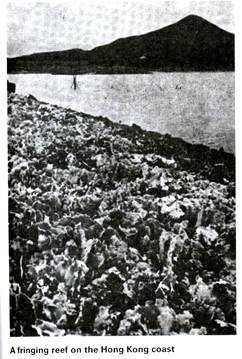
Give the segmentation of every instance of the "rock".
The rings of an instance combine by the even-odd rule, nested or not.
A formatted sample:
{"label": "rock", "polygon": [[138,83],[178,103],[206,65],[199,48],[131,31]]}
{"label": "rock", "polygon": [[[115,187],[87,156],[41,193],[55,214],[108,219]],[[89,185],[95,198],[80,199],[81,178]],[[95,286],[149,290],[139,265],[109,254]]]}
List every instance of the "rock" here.
{"label": "rock", "polygon": [[7,92],[10,93],[15,93],[16,88],[16,84],[11,82],[7,81]]}
{"label": "rock", "polygon": [[209,245],[213,242],[218,238],[218,233],[212,228],[208,226],[209,227],[198,227],[196,230],[196,231],[198,238],[201,237],[202,237],[206,244]]}

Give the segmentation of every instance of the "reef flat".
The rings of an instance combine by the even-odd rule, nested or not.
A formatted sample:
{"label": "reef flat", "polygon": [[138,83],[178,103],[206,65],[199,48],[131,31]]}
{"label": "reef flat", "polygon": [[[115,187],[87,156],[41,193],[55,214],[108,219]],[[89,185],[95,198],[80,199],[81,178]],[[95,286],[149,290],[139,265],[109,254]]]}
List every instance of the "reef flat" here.
{"label": "reef flat", "polygon": [[127,335],[236,334],[235,236],[235,157],[231,154],[215,150],[203,145],[194,145],[168,135],[145,131],[136,125],[130,126],[114,123],[106,118],[93,116],[38,101],[32,96],[26,97],[11,93],[8,98],[9,207],[10,282],[11,336],[64,335],[68,334],[89,335]]}

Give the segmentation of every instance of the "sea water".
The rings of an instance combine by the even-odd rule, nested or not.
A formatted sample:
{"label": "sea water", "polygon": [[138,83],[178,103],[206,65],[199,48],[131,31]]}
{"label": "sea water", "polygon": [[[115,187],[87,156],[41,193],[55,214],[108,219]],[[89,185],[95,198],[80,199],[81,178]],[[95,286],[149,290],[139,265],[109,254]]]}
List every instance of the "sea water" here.
{"label": "sea water", "polygon": [[77,76],[77,90],[73,89],[73,77],[69,75],[31,74],[8,75],[9,80],[16,83],[16,92],[22,94],[31,94],[40,100],[70,108],[97,116],[104,116],[114,121],[131,125],[135,123],[145,129],[159,132],[164,134],[168,133],[173,136],[182,138],[188,142],[205,144],[215,148],[223,147],[225,151],[234,152],[235,127],[234,122],[234,72],[219,72],[166,73],[158,72],[149,74],[121,75],[100,75],[90,74]]}

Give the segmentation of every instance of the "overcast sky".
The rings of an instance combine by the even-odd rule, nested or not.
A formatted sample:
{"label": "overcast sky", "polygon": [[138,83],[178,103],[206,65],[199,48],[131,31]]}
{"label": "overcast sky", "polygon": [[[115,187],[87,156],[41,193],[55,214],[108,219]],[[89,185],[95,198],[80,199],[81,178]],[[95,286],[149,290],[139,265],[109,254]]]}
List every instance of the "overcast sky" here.
{"label": "overcast sky", "polygon": [[44,1],[15,2],[8,2],[8,56],[12,57],[36,52],[60,50],[73,48],[90,49],[96,46],[108,43],[118,38],[141,34],[158,29],[177,21],[186,15],[195,14],[203,17],[227,31],[234,32],[233,2],[229,1],[191,1],[133,0],[106,1],[102,0],[85,0],[68,2]]}

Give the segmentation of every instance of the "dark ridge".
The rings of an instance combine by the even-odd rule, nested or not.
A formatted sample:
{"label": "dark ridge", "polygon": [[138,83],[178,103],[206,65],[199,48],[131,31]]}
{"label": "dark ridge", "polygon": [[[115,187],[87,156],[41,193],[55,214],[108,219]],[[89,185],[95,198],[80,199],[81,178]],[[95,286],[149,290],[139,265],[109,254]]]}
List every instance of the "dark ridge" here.
{"label": "dark ridge", "polygon": [[39,53],[13,58],[8,58],[8,73],[52,73],[56,74],[91,73],[143,73],[153,71],[234,71],[234,35],[221,29],[208,21],[196,15],[190,15],[175,23],[158,30],[150,32],[146,34],[117,39],[109,44],[96,47],[92,50],[86,51],[79,49],[73,49],[61,51]]}

